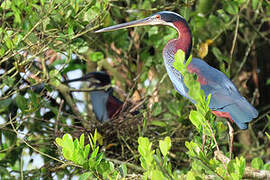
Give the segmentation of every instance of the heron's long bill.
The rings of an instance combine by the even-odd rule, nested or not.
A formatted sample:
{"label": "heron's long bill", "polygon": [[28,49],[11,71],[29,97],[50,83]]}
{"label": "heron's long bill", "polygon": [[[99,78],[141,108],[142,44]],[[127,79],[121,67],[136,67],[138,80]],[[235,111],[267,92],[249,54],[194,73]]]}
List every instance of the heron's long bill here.
{"label": "heron's long bill", "polygon": [[64,81],[64,83],[70,83],[80,81],[88,81],[89,79],[94,77],[93,73],[89,73],[79,78],[68,80]]}
{"label": "heron's long bill", "polygon": [[123,29],[131,27],[140,26],[148,25],[152,25],[153,21],[154,20],[150,17],[145,18],[140,20],[137,20],[125,23],[112,26],[108,27],[95,31],[95,33],[105,32],[112,31],[116,30]]}

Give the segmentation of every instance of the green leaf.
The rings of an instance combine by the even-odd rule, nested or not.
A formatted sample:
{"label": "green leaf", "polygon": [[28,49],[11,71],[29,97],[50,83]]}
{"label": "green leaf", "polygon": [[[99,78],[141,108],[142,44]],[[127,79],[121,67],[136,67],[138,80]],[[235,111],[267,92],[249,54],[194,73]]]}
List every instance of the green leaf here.
{"label": "green leaf", "polygon": [[186,178],[188,180],[196,180],[195,174],[191,171],[188,171]]}
{"label": "green leaf", "polygon": [[[78,53],[83,54],[87,52],[88,52],[89,48],[86,46],[82,46],[84,47],[79,48]],[[98,57],[93,57],[96,58]],[[90,55],[90,57],[91,57],[91,56]]]}
{"label": "green leaf", "polygon": [[180,49],[180,50],[177,51],[175,55],[175,61],[177,61],[182,64],[186,63],[185,62],[185,52],[184,51]]}
{"label": "green leaf", "polygon": [[6,34],[4,38],[5,44],[6,45],[8,49],[13,49],[14,44],[13,43],[10,36],[11,36],[11,35],[7,33],[7,36]]}
{"label": "green leaf", "polygon": [[71,160],[75,158],[73,157],[74,149],[74,145],[72,136],[69,134],[65,134],[62,139],[63,141],[63,147],[62,151],[63,155],[67,160]]}
{"label": "green leaf", "polygon": [[10,0],[6,0],[2,2],[1,7],[2,8],[5,10],[6,10],[10,9],[11,5],[11,1]]}
{"label": "green leaf", "polygon": [[141,156],[140,160],[141,162],[141,166],[145,169],[147,170],[148,168],[153,166],[153,160],[154,162],[153,155],[155,151],[151,149],[152,145],[152,144],[149,140],[148,138],[143,137],[139,137],[138,142],[139,143],[138,150]]}
{"label": "green leaf", "polygon": [[14,44],[18,46],[22,39],[23,39],[23,35],[19,34],[17,34],[14,38],[13,40]]}
{"label": "green leaf", "polygon": [[84,148],[85,138],[84,134],[81,134],[80,139],[80,148],[83,149]]}
{"label": "green leaf", "polygon": [[157,121],[151,121],[151,125],[162,127],[166,127],[167,125],[165,122],[156,120]]}
{"label": "green leaf", "polygon": [[259,0],[253,0],[251,1],[253,10],[257,10],[259,2]]}
{"label": "green leaf", "polygon": [[90,60],[94,62],[97,62],[104,59],[104,56],[102,52],[93,52],[95,53],[90,53]]}
{"label": "green leaf", "polygon": [[99,14],[100,9],[96,6],[91,7],[85,14],[84,12],[83,20],[87,22],[90,22],[98,16]]}
{"label": "green leaf", "polygon": [[49,71],[50,82],[53,86],[58,87],[61,83],[60,78],[61,80],[61,75],[58,70],[54,69],[54,70]]}
{"label": "green leaf", "polygon": [[24,112],[27,110],[28,106],[27,100],[24,96],[20,95],[17,95],[16,98],[16,103],[20,109]]}
{"label": "green leaf", "polygon": [[160,104],[159,103],[155,103],[153,107],[152,114],[153,116],[157,116],[162,112],[162,108]]}
{"label": "green leaf", "polygon": [[93,152],[92,152],[90,157],[91,159],[95,159],[97,156],[99,150],[99,146],[97,147],[96,148]]}
{"label": "green leaf", "polygon": [[266,82],[266,85],[270,85],[270,78],[268,78]]}
{"label": "green leaf", "polygon": [[237,180],[242,178],[243,177],[246,165],[245,158],[241,157],[240,156],[240,160],[237,156],[236,159],[230,161],[227,166],[228,167],[228,171],[230,175],[231,175],[233,179]]}
{"label": "green leaf", "polygon": [[151,27],[148,31],[148,35],[150,38],[150,36],[158,34],[158,27],[156,26]]}
{"label": "green leaf", "polygon": [[92,172],[85,172],[87,173],[82,173],[84,174],[80,175],[79,180],[88,180],[94,178],[92,176]]}
{"label": "green leaf", "polygon": [[165,178],[163,174],[162,171],[157,170],[153,170],[152,172],[152,176],[151,179],[156,180],[166,179]]}
{"label": "green leaf", "polygon": [[90,150],[90,144],[87,144],[84,149],[83,155],[84,153],[84,158],[88,158],[88,157]]}
{"label": "green leaf", "polygon": [[3,83],[7,85],[8,87],[12,87],[13,86],[15,81],[12,77],[8,76],[5,76],[3,79]]}
{"label": "green leaf", "polygon": [[63,147],[63,140],[62,139],[57,137],[56,139],[56,143],[60,146]]}
{"label": "green leaf", "polygon": [[14,20],[15,23],[21,24],[22,20],[21,19],[21,14],[20,9],[19,9],[15,6],[11,6],[12,11],[13,9],[14,17],[15,17]]}
{"label": "green leaf", "polygon": [[45,0],[40,0],[41,5],[44,6]]}
{"label": "green leaf", "polygon": [[213,53],[219,62],[222,62],[223,60],[223,56],[221,52],[218,48],[214,47],[213,46],[212,51]]}
{"label": "green leaf", "polygon": [[209,13],[210,12],[212,7],[213,7],[213,0],[200,0],[199,2],[198,0],[197,8],[198,12],[205,14]]}
{"label": "green leaf", "polygon": [[5,48],[0,48],[0,57],[4,55],[5,53]]}
{"label": "green leaf", "polygon": [[233,1],[225,1],[224,3],[224,7],[225,11],[226,11],[231,14],[234,15],[236,15],[238,12],[238,6],[237,2]]}
{"label": "green leaf", "polygon": [[9,99],[0,100],[0,113],[6,110],[6,108],[7,110],[9,106],[12,102],[13,101],[12,98],[7,98]]}
{"label": "green leaf", "polygon": [[269,140],[270,140],[270,136],[266,131],[266,134]]}
{"label": "green leaf", "polygon": [[73,25],[69,25],[68,28],[68,33],[70,40],[74,34],[73,27]]}
{"label": "green leaf", "polygon": [[159,143],[159,147],[163,156],[165,157],[170,149],[171,147],[171,140],[167,135],[164,140],[160,140]]}
{"label": "green leaf", "polygon": [[125,163],[122,163],[119,168],[122,178],[123,176],[124,178],[127,174],[127,168]]}
{"label": "green leaf", "polygon": [[236,161],[239,167],[239,173],[240,171],[239,175],[240,173],[242,179],[243,176],[245,171],[246,165],[245,158],[241,157],[240,157],[239,161],[237,157],[236,160]]}
{"label": "green leaf", "polygon": [[259,170],[263,168],[264,164],[262,159],[257,157],[258,158],[254,158],[251,163],[252,168],[258,169]]}
{"label": "green leaf", "polygon": [[206,104],[208,107],[211,99],[211,93],[207,96]]}
{"label": "green leaf", "polygon": [[62,153],[65,159],[69,160],[73,160],[74,159],[73,156],[73,151],[71,149],[67,148],[63,148],[62,151]]}
{"label": "green leaf", "polygon": [[96,162],[99,166],[100,163],[103,159],[103,153],[99,153],[96,158]]}
{"label": "green leaf", "polygon": [[263,169],[264,170],[270,171],[270,164],[269,163],[265,163],[267,164],[264,164]]}
{"label": "green leaf", "polygon": [[205,121],[205,118],[200,112],[192,110],[189,115],[189,118],[194,126],[198,129],[200,129],[203,121]]}

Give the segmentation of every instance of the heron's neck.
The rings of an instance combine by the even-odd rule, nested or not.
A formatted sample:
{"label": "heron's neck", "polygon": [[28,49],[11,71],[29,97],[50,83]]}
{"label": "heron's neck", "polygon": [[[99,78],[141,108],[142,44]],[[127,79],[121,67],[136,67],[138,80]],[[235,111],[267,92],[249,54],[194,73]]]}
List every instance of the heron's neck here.
{"label": "heron's neck", "polygon": [[186,56],[186,61],[190,55],[191,50],[192,46],[192,35],[189,27],[186,21],[184,19],[181,21],[177,21],[173,23],[174,27],[177,29],[179,36],[177,37],[179,38],[174,41],[174,53],[175,53],[180,49],[184,51]]}

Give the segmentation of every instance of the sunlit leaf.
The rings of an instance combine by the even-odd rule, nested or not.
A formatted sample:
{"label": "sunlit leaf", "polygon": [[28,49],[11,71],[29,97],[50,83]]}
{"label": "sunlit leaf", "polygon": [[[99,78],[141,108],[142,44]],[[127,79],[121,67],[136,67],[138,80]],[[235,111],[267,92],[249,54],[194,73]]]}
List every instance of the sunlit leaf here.
{"label": "sunlit leaf", "polygon": [[104,56],[102,52],[92,52],[94,53],[90,53],[90,60],[94,62],[96,62],[104,59]]}
{"label": "sunlit leaf", "polygon": [[262,159],[257,157],[258,158],[254,158],[251,162],[251,166],[254,168],[259,170],[262,169],[264,164]]}
{"label": "sunlit leaf", "polygon": [[171,147],[171,139],[169,137],[165,137],[165,139],[164,140],[160,140],[159,143],[159,147],[163,156],[166,156]]}
{"label": "sunlit leaf", "polygon": [[82,174],[81,174],[79,178],[79,180],[87,180],[92,179],[92,172],[86,172]]}
{"label": "sunlit leaf", "polygon": [[225,1],[224,3],[224,7],[225,11],[226,11],[231,14],[234,15],[238,13],[238,6],[237,2],[233,1]]}

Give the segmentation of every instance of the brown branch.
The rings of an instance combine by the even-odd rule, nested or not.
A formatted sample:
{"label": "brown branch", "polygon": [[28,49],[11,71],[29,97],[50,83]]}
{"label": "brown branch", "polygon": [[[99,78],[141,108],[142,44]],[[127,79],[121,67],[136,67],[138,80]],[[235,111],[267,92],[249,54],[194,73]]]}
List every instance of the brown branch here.
{"label": "brown branch", "polygon": [[[251,167],[246,167],[245,170],[244,174],[242,178],[245,179],[256,179],[260,180],[260,179],[264,180],[262,179],[270,179],[270,171],[264,170],[258,170]],[[223,154],[221,151],[215,151],[214,153],[216,158],[222,162],[226,164],[228,164],[230,161],[230,159],[224,155]]]}

